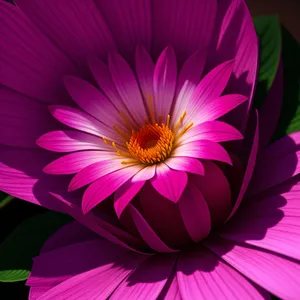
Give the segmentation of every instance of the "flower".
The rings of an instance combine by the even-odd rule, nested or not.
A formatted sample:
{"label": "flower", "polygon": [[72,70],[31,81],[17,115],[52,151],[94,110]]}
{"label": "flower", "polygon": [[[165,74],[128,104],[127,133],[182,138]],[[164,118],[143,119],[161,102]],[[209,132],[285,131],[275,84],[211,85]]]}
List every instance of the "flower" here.
{"label": "flower", "polygon": [[247,7],[242,0],[195,0],[191,1],[145,0],[104,1],[100,0],[48,1],[16,0],[17,7],[0,2],[0,16],[5,26],[1,32],[5,47],[1,53],[1,107],[5,120],[0,126],[0,189],[14,196],[71,215],[75,220],[58,231],[48,240],[36,258],[27,284],[31,287],[30,299],[229,299],[268,298],[270,292],[284,299],[296,299],[299,294],[300,253],[296,250],[299,239],[297,185],[299,132],[268,145],[278,117],[275,113],[268,119],[271,107],[278,111],[282,86],[280,68],[263,108],[257,113],[251,109],[257,70],[257,39]]}

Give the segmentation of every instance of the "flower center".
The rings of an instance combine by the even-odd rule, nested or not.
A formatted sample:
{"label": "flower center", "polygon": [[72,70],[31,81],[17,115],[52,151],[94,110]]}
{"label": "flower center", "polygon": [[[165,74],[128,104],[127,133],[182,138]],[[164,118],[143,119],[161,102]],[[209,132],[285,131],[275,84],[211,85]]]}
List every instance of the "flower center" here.
{"label": "flower center", "polygon": [[128,143],[126,143],[128,150],[131,155],[142,163],[150,165],[161,162],[168,158],[172,152],[174,141],[174,133],[170,130],[168,122],[166,124],[163,123],[159,124],[147,124],[141,127],[138,132],[133,131]]}

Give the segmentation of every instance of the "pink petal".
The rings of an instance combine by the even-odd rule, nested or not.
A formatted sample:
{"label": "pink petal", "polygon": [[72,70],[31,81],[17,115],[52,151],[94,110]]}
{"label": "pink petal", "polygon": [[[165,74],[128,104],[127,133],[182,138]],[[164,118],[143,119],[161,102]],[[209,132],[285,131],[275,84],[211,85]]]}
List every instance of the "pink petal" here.
{"label": "pink petal", "polygon": [[105,151],[81,151],[77,152],[71,153],[57,159],[53,161],[45,167],[44,167],[43,171],[49,174],[74,174],[80,171],[86,167],[90,165],[103,160],[114,159],[117,157],[116,153],[113,153]]}
{"label": "pink petal", "polygon": [[152,165],[154,166],[147,166],[142,169],[133,177],[131,181],[133,182],[144,181],[152,179],[155,175],[156,169],[156,165]]}
{"label": "pink petal", "polygon": [[217,143],[207,140],[200,140],[198,141],[191,142],[189,143],[183,144],[174,150],[173,155],[175,157],[188,157],[206,159],[219,161],[231,164],[231,160],[230,157],[226,151],[222,146]]}
{"label": "pink petal", "polygon": [[216,255],[221,256],[223,260],[224,260],[242,274],[268,291],[282,299],[297,299],[300,292],[300,286],[299,282],[300,274],[300,266],[298,263],[265,251],[250,247],[246,247],[242,245],[237,245],[231,242],[220,239],[222,238],[218,238],[212,241],[208,241],[204,244],[211,249]]}
{"label": "pink petal", "polygon": [[31,300],[36,300],[40,297],[52,287],[50,286],[40,286],[38,287],[31,287],[29,293],[28,299]]}
{"label": "pink petal", "polygon": [[281,61],[278,67],[277,73],[271,87],[263,104],[259,111],[260,121],[260,147],[263,148],[267,146],[270,141],[278,123],[281,111],[281,107],[283,98],[283,67]]}
{"label": "pink petal", "polygon": [[208,64],[210,68],[214,67],[226,60],[234,58],[235,62],[233,70],[233,75],[229,82],[229,93],[238,93],[244,95],[249,99],[248,103],[239,108],[237,113],[230,119],[234,121],[235,127],[240,128],[241,124],[245,125],[247,121],[247,111],[251,107],[252,103],[257,75],[258,63],[258,40],[254,26],[253,21],[246,3],[242,0],[219,0],[218,10],[213,38],[210,49],[208,59]]}
{"label": "pink petal", "polygon": [[182,298],[179,290],[178,281],[176,276],[172,276],[174,277],[170,280],[170,278],[169,277],[169,281],[165,286],[160,295],[158,299],[161,300],[182,300]]}
{"label": "pink petal", "polygon": [[70,76],[66,76],[64,79],[65,86],[75,102],[80,108],[107,126],[112,128],[115,125],[122,125],[120,118],[120,114],[110,101],[96,88],[88,82],[78,78]]}
{"label": "pink petal", "polygon": [[161,54],[158,59],[155,66],[153,78],[154,102],[154,108],[156,116],[157,121],[161,115],[164,119],[170,112],[174,97],[175,93],[176,84],[177,76],[177,66],[175,53],[171,47],[167,47]]}
{"label": "pink petal", "polygon": [[65,106],[50,106],[49,108],[52,115],[58,120],[62,123],[74,129],[98,136],[99,140],[103,137],[111,139],[115,142],[122,141],[113,129],[108,127],[97,120],[93,117],[82,111],[76,108]]}
{"label": "pink petal", "polygon": [[[89,257],[99,258],[99,263],[94,268],[70,278],[55,286],[40,297],[41,300],[52,299],[62,300],[65,299],[80,299],[80,300],[96,298],[101,299],[107,299],[116,288],[132,271],[138,267],[145,258],[145,257],[132,252],[124,252],[124,250],[119,251],[109,247],[102,247],[101,244],[92,250],[94,251],[98,250],[98,255],[85,255]],[[60,261],[59,259],[55,265],[59,265]],[[73,264],[74,265],[78,264],[78,260]],[[61,268],[55,268],[59,270]]]}
{"label": "pink petal", "polygon": [[219,167],[215,164],[210,161],[204,161],[203,163],[205,171],[205,176],[192,176],[191,179],[192,181],[201,192],[205,199],[207,203],[210,213],[213,226],[219,225],[223,223],[229,215],[232,208],[231,188],[226,177]]}
{"label": "pink petal", "polygon": [[96,162],[93,164],[89,165],[85,168],[80,171],[74,176],[69,185],[69,191],[73,191],[93,182],[98,179],[104,176],[113,172],[127,167],[123,164],[122,163],[123,159],[118,157],[113,159],[103,160]]}
{"label": "pink petal", "polygon": [[192,184],[188,184],[179,202],[179,207],[183,221],[188,232],[190,236],[194,242],[198,242],[205,238],[209,233],[211,229],[211,221],[210,212],[207,204],[203,196],[200,191],[196,186]]}
{"label": "pink petal", "polygon": [[186,173],[181,171],[175,171],[169,168],[166,164],[163,163],[156,166],[156,173],[155,177],[151,181],[153,187],[162,195],[171,201],[178,202],[186,186],[188,179]]}
{"label": "pink petal", "polygon": [[141,88],[144,99],[148,101],[149,95],[154,100],[153,84],[154,64],[151,57],[148,53],[145,48],[139,45],[136,49],[135,60],[137,77]]}
{"label": "pink petal", "polygon": [[139,212],[133,205],[130,205],[130,212],[136,227],[144,241],[148,244],[149,247],[158,252],[164,252],[168,253],[171,252],[175,252],[176,250],[169,248],[159,237],[156,233],[150,226],[147,222]]}
{"label": "pink petal", "polygon": [[134,60],[134,54],[136,45],[143,45],[149,52],[151,44],[152,30],[151,5],[151,1],[147,0],[142,1],[138,0],[129,0],[117,1],[119,0],[106,1],[96,0],[95,2],[106,21],[116,41],[118,48],[122,53],[123,56],[132,63]]}
{"label": "pink petal", "polygon": [[271,196],[258,201],[252,199],[245,206],[241,207],[236,215],[222,231],[222,236],[233,241],[242,242],[266,249],[296,259],[300,260],[299,246],[300,240],[300,211],[299,190],[288,192],[283,194]]}
{"label": "pink petal", "polygon": [[81,132],[70,130],[64,130],[60,131],[55,131],[47,133],[42,136],[36,141],[37,145],[45,149],[56,152],[70,152],[84,150],[113,150],[109,146],[104,143],[100,138]]}
{"label": "pink petal", "polygon": [[200,175],[204,175],[204,169],[203,165],[198,159],[187,157],[172,157],[165,161],[166,165],[170,168],[174,170],[187,172]]}
{"label": "pink petal", "polygon": [[54,119],[48,111],[47,106],[19,93],[0,85],[0,109],[1,113],[0,124],[0,143],[5,145],[26,148],[37,148],[36,139],[43,134],[57,128],[59,124]]}
{"label": "pink petal", "polygon": [[117,215],[120,218],[123,212],[130,202],[137,194],[145,184],[145,181],[139,181],[135,183],[132,183],[132,180],[126,183],[119,188],[116,192],[114,196],[114,208]]}
{"label": "pink petal", "polygon": [[31,22],[19,8],[3,1],[1,1],[0,17],[2,21],[1,32],[1,50],[0,55],[1,63],[0,82],[10,88],[21,93],[39,100],[46,103],[65,103],[70,100],[62,84],[61,77],[65,74],[76,74],[74,67],[65,55]]}
{"label": "pink petal", "polygon": [[243,180],[242,185],[239,192],[238,197],[236,201],[228,219],[231,218],[238,209],[243,199],[253,174],[254,169],[256,164],[256,160],[258,151],[259,139],[259,127],[258,114],[256,110],[254,115],[255,121],[255,129],[253,139],[253,141],[250,152]]}
{"label": "pink petal", "polygon": [[92,231],[87,228],[76,221],[72,221],[62,227],[57,231],[50,236],[43,245],[40,252],[42,254],[49,252],[56,249],[77,243],[83,242],[96,239],[100,237]]}
{"label": "pink petal", "polygon": [[127,278],[123,281],[113,294],[110,299],[114,300],[119,299],[129,299],[133,300],[146,299],[153,300],[157,299],[161,291],[165,285],[167,281],[169,276],[170,276],[176,260],[176,256],[170,255],[168,257],[156,255],[149,258],[143,263]]}
{"label": "pink petal", "polygon": [[241,133],[236,129],[230,125],[226,123],[219,121],[209,121],[207,122],[201,123],[198,125],[194,126],[185,133],[181,139],[183,143],[187,143],[199,140],[209,140],[215,142],[223,142],[242,139],[243,137]]}
{"label": "pink petal", "polygon": [[[199,49],[205,51],[204,57],[206,56],[213,31],[214,24],[217,8],[217,1],[202,1],[196,0],[187,2],[182,0],[176,2],[168,0],[153,1],[153,19],[152,24],[154,24],[153,33],[153,43],[154,55],[157,57],[164,48],[169,45],[174,45],[176,56],[181,64],[193,53]],[[189,19],[189,23],[185,21]]]}
{"label": "pink petal", "polygon": [[107,197],[113,193],[119,188],[127,181],[133,177],[141,168],[140,166],[133,166],[124,168],[108,174],[97,180],[88,187],[83,196],[82,203],[82,209],[85,214],[100,203]]}
{"label": "pink petal", "polygon": [[199,115],[203,108],[207,106],[210,102],[220,97],[224,90],[232,73],[234,61],[230,60],[221,64],[208,73],[201,81],[197,86],[192,95],[190,99],[187,99],[186,104],[186,109],[188,117],[192,119],[197,119],[195,116],[196,114]]}
{"label": "pink petal", "polygon": [[127,107],[133,118],[139,125],[143,124],[147,115],[139,87],[134,74],[127,62],[117,53],[112,53],[109,57],[109,69],[114,83],[116,88],[122,99],[126,107]]}
{"label": "pink petal", "polygon": [[115,48],[114,42],[111,34],[103,18],[92,0],[83,1],[79,0],[75,0],[69,3],[58,0],[47,1],[25,0],[19,0],[15,2],[39,27],[39,28],[67,53],[74,61],[80,65],[85,64],[87,56],[96,55],[105,58],[109,50]]}
{"label": "pink petal", "polygon": [[257,194],[286,181],[300,173],[300,153],[299,149],[300,135],[298,131],[294,133],[286,136],[280,140],[272,144],[259,156],[251,185],[251,190],[249,191],[252,195]]}
{"label": "pink petal", "polygon": [[265,299],[253,285],[237,272],[204,247],[198,246],[192,250],[186,251],[180,256],[177,267],[177,277],[180,293],[183,299],[213,299],[218,300],[225,299]]}

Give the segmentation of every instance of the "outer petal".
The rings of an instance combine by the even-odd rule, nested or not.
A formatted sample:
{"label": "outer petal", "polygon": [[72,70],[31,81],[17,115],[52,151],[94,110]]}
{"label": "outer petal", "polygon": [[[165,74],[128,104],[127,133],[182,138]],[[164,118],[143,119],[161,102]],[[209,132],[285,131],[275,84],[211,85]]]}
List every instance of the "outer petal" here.
{"label": "outer petal", "polygon": [[[212,35],[217,8],[217,1],[198,1],[198,0],[186,2],[185,0],[181,0],[176,2],[168,0],[155,0],[153,3],[153,43],[154,55],[157,57],[166,46],[173,45],[175,49],[176,55],[181,65],[193,52],[199,49],[203,50],[206,55],[209,45],[210,40]],[[189,19],[189,23],[185,21]]]}
{"label": "outer petal", "polygon": [[183,143],[187,143],[199,140],[209,140],[215,142],[223,142],[242,139],[243,137],[241,133],[236,129],[230,125],[226,123],[219,121],[209,121],[200,124],[196,126],[194,126],[190,129],[183,135],[181,139]]}
{"label": "outer petal", "polygon": [[130,212],[135,225],[139,233],[143,239],[148,245],[149,247],[158,252],[175,252],[176,250],[169,248],[160,238],[140,213],[133,205],[130,205]]}
{"label": "outer petal", "polygon": [[36,141],[37,145],[45,149],[56,152],[70,152],[84,150],[111,150],[100,138],[81,132],[70,130],[64,130],[60,131],[55,131],[47,133],[42,136]]}
{"label": "outer petal", "polygon": [[241,108],[230,118],[233,122],[235,126],[242,123],[246,124],[247,118],[244,117],[248,109],[251,107],[256,78],[258,62],[258,41],[252,19],[245,1],[241,0],[221,0],[219,2],[215,28],[208,59],[210,68],[214,67],[226,60],[231,59],[235,60],[233,71],[234,76],[232,76],[229,82],[229,87],[228,92],[237,93],[244,95],[249,99],[248,103]]}
{"label": "outer petal", "polygon": [[39,27],[44,32],[70,56],[74,61],[80,65],[86,64],[86,57],[93,55],[102,57],[106,57],[108,50],[114,48],[114,41],[104,20],[92,0],[83,1],[79,0],[70,1],[62,1],[58,0],[48,1],[26,0],[16,0],[16,3]]}
{"label": "outer petal", "polygon": [[1,83],[21,93],[47,103],[62,103],[70,99],[64,89],[61,78],[64,74],[75,74],[76,72],[73,66],[64,54],[58,50],[56,46],[46,37],[40,31],[23,13],[19,8],[3,1],[0,2],[1,37],[1,48],[0,57],[1,61],[0,82]]}
{"label": "outer petal", "polygon": [[165,119],[170,112],[174,97],[175,93],[177,74],[177,70],[176,57],[174,52],[171,47],[167,47],[160,55],[155,66],[153,78],[154,100],[154,109],[156,116],[156,122],[161,116]]}
{"label": "outer petal", "polygon": [[130,202],[137,194],[145,184],[145,181],[139,181],[133,184],[131,180],[130,180],[119,188],[116,192],[114,196],[114,208],[117,215],[120,219],[122,213],[126,208]]}
{"label": "outer petal", "polygon": [[141,170],[132,178],[132,182],[144,181],[152,179],[155,175],[156,171],[156,165],[152,165],[154,166],[149,166],[145,167]]}
{"label": "outer petal", "polygon": [[299,144],[300,140],[300,132],[295,132],[270,145],[259,157],[257,162],[257,166],[255,170],[254,176],[249,193],[253,195],[259,193],[277,185],[299,174],[300,170],[300,148]]}
{"label": "outer petal", "polygon": [[169,283],[166,284],[160,295],[158,299],[161,300],[182,300],[182,298],[179,290],[177,277],[175,276],[174,275],[172,279],[169,278]]}
{"label": "outer petal", "polygon": [[125,183],[127,181],[133,177],[141,168],[140,166],[132,166],[130,167],[124,168],[108,174],[99,179],[89,186],[85,192],[83,196],[82,203],[82,209],[85,214],[98,204],[102,202],[105,198],[109,196]]}
{"label": "outer petal", "polygon": [[202,163],[197,159],[189,157],[173,157],[165,161],[165,164],[170,168],[174,170],[187,172],[200,175],[204,175],[204,167]]}
{"label": "outer petal", "polygon": [[177,267],[177,277],[180,293],[183,300],[198,299],[225,299],[264,299],[264,298],[253,285],[237,272],[218,258],[208,250],[203,247],[199,247],[185,252],[180,256]]}
{"label": "outer petal", "polygon": [[224,162],[230,164],[231,164],[231,160],[230,157],[224,148],[220,145],[214,142],[207,140],[200,140],[198,141],[192,142],[184,144],[183,144],[174,150],[173,155],[175,157],[189,157],[205,159],[214,160]]}
{"label": "outer petal", "polygon": [[193,184],[188,184],[179,202],[179,207],[183,221],[188,232],[190,236],[194,242],[198,242],[205,238],[209,234],[211,227],[211,220],[209,208],[202,194],[198,188]]}
{"label": "outer petal", "polygon": [[220,238],[207,242],[204,244],[229,264],[245,276],[265,289],[282,299],[297,299],[300,292],[300,286],[299,282],[300,274],[300,265],[295,262],[262,250],[241,245],[236,245],[233,243]]}
{"label": "outer petal", "polygon": [[242,183],[238,196],[237,200],[236,201],[228,219],[231,218],[238,209],[243,199],[249,184],[252,177],[256,162],[257,155],[258,151],[259,141],[259,124],[258,115],[257,110],[254,116],[254,127],[255,125],[253,140],[248,160],[247,165]]}
{"label": "outer petal", "polygon": [[117,1],[119,0],[106,1],[96,0],[95,2],[106,21],[112,33],[123,56],[132,63],[134,60],[134,54],[136,45],[143,45],[149,52],[151,44],[152,29],[151,22],[151,2],[148,0],[129,0]]}
{"label": "outer petal", "polygon": [[295,190],[282,194],[271,196],[258,201],[251,199],[245,206],[241,207],[236,215],[222,231],[222,236],[228,239],[238,242],[243,242],[276,252],[292,258],[300,260],[299,246],[300,240],[300,202],[299,191]]}
{"label": "outer petal", "polygon": [[113,300],[120,299],[130,299],[135,300],[144,299],[155,300],[158,296],[165,285],[169,277],[170,276],[176,260],[176,256],[172,255],[165,256],[155,255],[147,260],[139,266],[139,268],[132,273],[127,279],[123,281],[110,298]]}
{"label": "outer petal", "polygon": [[168,199],[174,202],[178,202],[186,186],[188,179],[186,173],[181,171],[175,171],[169,168],[166,164],[162,163],[156,167],[156,173],[155,177],[151,181],[153,187],[162,195]]}
{"label": "outer petal", "polygon": [[71,153],[61,157],[47,165],[43,170],[45,172],[49,174],[74,174],[80,171],[86,167],[97,162],[104,160],[113,159],[117,157],[116,153],[112,153],[105,151],[91,151],[82,151]]}
{"label": "outer petal", "polygon": [[1,94],[0,103],[0,143],[5,145],[26,148],[37,148],[36,139],[43,134],[57,128],[59,124],[55,121],[44,104],[38,102],[26,96],[0,85],[0,96]]}
{"label": "outer petal", "polygon": [[[99,261],[94,264],[94,268],[91,268],[87,271],[74,276],[57,285],[42,295],[39,299],[58,299],[58,300],[75,298],[83,300],[89,298],[102,299],[106,299],[125,278],[146,258],[133,252],[129,252],[117,246],[114,246],[108,242],[109,246],[103,245],[103,242],[100,238],[101,243],[98,242],[98,247],[93,247],[92,251],[98,250],[98,254],[102,251],[101,255],[93,254],[94,255],[89,254],[85,255],[86,258],[93,259],[98,259]],[[74,266],[78,265],[78,260],[70,264]],[[56,260],[57,264],[60,264],[60,260]],[[55,270],[60,270],[60,268],[55,268]],[[73,245],[76,247],[77,244]]]}

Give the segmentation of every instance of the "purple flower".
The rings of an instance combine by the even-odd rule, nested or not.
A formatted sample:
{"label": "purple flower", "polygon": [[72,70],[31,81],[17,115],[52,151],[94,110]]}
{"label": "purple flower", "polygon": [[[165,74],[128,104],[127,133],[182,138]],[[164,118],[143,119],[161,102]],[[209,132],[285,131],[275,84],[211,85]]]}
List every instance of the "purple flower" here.
{"label": "purple flower", "polygon": [[54,0],[50,1],[16,0],[17,7],[0,2],[0,16],[3,21],[1,59],[0,188],[13,196],[71,215],[76,220],[57,231],[44,245],[40,255],[34,259],[33,269],[27,283],[31,288],[30,299],[211,299],[255,299],[268,298],[270,292],[284,299],[296,299],[300,293],[299,236],[298,165],[299,132],[268,145],[277,121],[282,90],[281,67],[260,114],[251,110],[257,70],[258,42],[250,15],[243,0],[178,0],[109,0]]}

